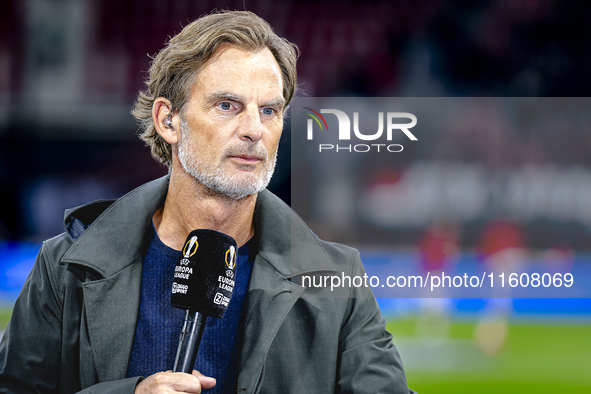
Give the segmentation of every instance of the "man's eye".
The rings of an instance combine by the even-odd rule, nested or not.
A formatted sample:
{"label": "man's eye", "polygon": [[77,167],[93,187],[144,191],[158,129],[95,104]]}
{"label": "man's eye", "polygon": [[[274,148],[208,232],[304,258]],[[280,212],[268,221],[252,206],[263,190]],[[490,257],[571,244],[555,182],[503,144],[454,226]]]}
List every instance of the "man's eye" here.
{"label": "man's eye", "polygon": [[220,108],[224,110],[230,110],[231,108],[231,104],[227,102],[224,102],[220,103]]}
{"label": "man's eye", "polygon": [[263,113],[266,115],[272,115],[274,113],[274,109],[272,108],[263,108]]}

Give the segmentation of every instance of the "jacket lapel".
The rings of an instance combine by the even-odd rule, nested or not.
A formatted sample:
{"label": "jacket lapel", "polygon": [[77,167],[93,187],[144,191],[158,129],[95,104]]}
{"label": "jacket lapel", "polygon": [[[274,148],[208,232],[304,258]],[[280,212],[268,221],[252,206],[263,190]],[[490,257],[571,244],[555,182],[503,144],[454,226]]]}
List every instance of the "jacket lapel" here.
{"label": "jacket lapel", "polygon": [[[90,268],[94,280],[88,280],[83,285],[84,307],[86,315],[87,328],[98,377],[100,382],[125,378],[135,335],[141,292],[142,264],[142,248],[145,230],[151,222],[152,215],[166,195],[169,177],[163,177],[139,187],[114,203],[84,231],[69,249],[61,260],[60,264],[72,264]],[[76,215],[75,210],[69,214]]]}
{"label": "jacket lapel", "polygon": [[247,393],[254,393],[263,373],[263,367],[268,350],[282,323],[289,312],[304,290],[304,288],[289,281],[275,270],[259,255],[255,260],[248,294],[244,311],[244,333],[241,351],[238,381],[238,389],[246,389]]}
{"label": "jacket lapel", "polygon": [[87,282],[83,284],[84,301],[88,326],[88,331],[94,357],[97,374],[100,382],[122,379],[126,377],[128,365],[136,329],[138,311],[140,301],[142,270],[141,260],[138,264],[133,264],[105,279]]}
{"label": "jacket lapel", "polygon": [[269,348],[287,315],[306,289],[290,280],[296,277],[309,274],[336,272],[336,268],[315,236],[294,211],[279,199],[266,190],[259,194],[255,211],[255,232],[257,236],[258,254],[255,259],[248,292],[243,310],[244,332],[239,364],[238,391],[243,390],[247,393],[256,393],[263,376],[264,365]]}

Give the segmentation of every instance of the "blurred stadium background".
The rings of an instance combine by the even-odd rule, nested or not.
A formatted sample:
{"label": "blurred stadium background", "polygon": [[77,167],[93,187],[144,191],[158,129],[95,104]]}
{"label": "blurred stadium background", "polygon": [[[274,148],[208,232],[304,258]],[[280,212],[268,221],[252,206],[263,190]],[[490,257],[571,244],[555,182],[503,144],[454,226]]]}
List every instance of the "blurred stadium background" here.
{"label": "blurred stadium background", "polygon": [[[7,323],[12,305],[32,265],[41,241],[61,233],[63,209],[101,198],[114,198],[145,182],[166,173],[166,169],[155,162],[136,137],[137,126],[128,111],[143,84],[150,57],[185,24],[212,9],[249,9],[269,21],[278,34],[297,44],[302,52],[298,66],[301,87],[307,96],[444,97],[589,97],[591,90],[591,8],[587,2],[550,0],[448,1],[274,1],[0,0],[0,203],[0,331]],[[438,139],[380,166],[373,179],[357,180],[353,201],[340,198],[339,184],[324,187],[314,168],[292,174],[291,167],[290,124],[287,120],[277,171],[270,188],[295,207],[317,233],[328,240],[346,242],[359,247],[368,266],[387,258],[393,264],[413,264],[425,267],[458,263],[479,264],[483,257],[501,253],[508,260],[553,262],[560,265],[591,264],[591,229],[587,218],[563,212],[546,216],[545,210],[556,206],[546,196],[559,187],[566,201],[582,201],[590,188],[591,146],[588,123],[536,128],[525,133],[499,125],[488,130],[476,127],[482,119],[498,119],[494,114],[484,114],[470,125],[441,131]],[[591,304],[588,299],[441,299],[380,299],[381,306],[405,362],[410,386],[421,393],[571,392],[591,392]],[[531,200],[522,201],[529,214],[512,216],[474,215],[467,219],[451,209],[448,215],[425,215],[420,206],[401,223],[374,214],[360,205],[381,188],[412,176],[410,184],[427,205],[438,189],[429,188],[435,180],[454,183],[473,193],[473,174],[485,169],[492,183],[501,174],[517,182]],[[291,184],[310,185],[306,194],[292,193]],[[358,231],[349,231],[352,223],[362,223]]]}

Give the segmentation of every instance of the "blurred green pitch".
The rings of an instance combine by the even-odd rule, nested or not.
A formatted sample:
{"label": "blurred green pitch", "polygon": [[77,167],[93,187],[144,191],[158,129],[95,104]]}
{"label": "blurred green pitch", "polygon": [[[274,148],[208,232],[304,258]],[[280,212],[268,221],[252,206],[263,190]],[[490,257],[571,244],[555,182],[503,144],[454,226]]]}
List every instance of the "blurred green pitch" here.
{"label": "blurred green pitch", "polygon": [[[403,361],[408,358],[416,361],[407,367],[408,385],[420,394],[441,393],[500,393],[504,394],[523,393],[591,393],[591,322],[582,323],[532,322],[509,322],[507,341],[495,356],[487,356],[479,350],[474,339],[475,322],[452,320],[447,339],[431,347],[434,353],[439,353],[441,357],[437,362],[446,363],[446,350],[439,351],[450,343],[463,343],[462,350],[448,355],[452,358],[464,357],[465,369],[450,370],[444,366],[431,371],[421,366],[420,359],[426,361],[433,356],[429,354],[429,347],[417,349],[412,346],[405,346],[409,341],[413,343],[423,343],[430,340],[416,335],[416,319],[388,319],[387,329],[392,333],[401,353]],[[424,353],[418,356],[412,352],[418,350]],[[462,360],[457,364],[462,365]]]}

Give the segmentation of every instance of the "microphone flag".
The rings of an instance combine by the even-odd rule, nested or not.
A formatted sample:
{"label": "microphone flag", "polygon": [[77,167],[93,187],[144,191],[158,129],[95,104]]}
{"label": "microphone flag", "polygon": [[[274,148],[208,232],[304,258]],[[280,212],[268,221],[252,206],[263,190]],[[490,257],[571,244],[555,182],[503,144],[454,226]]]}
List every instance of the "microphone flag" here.
{"label": "microphone flag", "polygon": [[190,232],[182,251],[182,256],[175,268],[172,290],[172,306],[185,310],[195,311],[211,317],[222,318],[231,299],[234,287],[236,274],[237,244],[233,238],[225,234],[212,230],[201,229]]}

